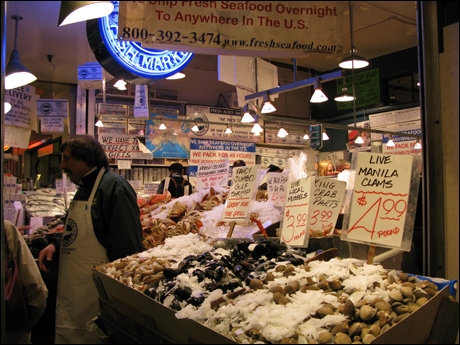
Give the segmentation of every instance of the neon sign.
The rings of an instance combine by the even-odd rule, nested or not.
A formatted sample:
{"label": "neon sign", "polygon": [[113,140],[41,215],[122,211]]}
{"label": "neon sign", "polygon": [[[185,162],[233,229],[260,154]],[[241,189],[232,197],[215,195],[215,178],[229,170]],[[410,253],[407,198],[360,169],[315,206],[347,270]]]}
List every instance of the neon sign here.
{"label": "neon sign", "polygon": [[118,13],[119,9],[118,2],[113,2],[115,6],[113,12],[108,16],[93,20],[87,22],[87,33],[89,42],[98,62],[111,74],[116,78],[123,79],[128,82],[138,84],[146,83],[151,79],[162,79],[173,75],[182,70],[190,61],[194,53],[185,52],[162,50],[147,49],[142,47],[140,43],[132,41],[119,41],[117,36],[118,30]]}

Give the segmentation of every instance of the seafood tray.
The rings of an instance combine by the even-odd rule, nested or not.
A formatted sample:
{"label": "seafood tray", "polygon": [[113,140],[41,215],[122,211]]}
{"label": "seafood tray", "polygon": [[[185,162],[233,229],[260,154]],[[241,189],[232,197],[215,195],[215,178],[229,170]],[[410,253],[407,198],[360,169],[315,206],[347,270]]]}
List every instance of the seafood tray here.
{"label": "seafood tray", "polygon": [[[365,328],[368,332],[363,343],[425,343],[429,338],[441,303],[449,294],[448,286],[436,293],[437,288],[426,281],[419,282],[403,273],[388,272],[377,266],[363,264],[356,259],[336,259],[337,248],[329,250],[316,257],[305,260],[289,249],[285,250],[269,242],[241,242],[231,247],[229,255],[221,249],[212,250],[199,242],[190,247],[195,254],[185,256],[184,243],[192,243],[196,235],[190,234],[181,238],[180,251],[174,256],[168,255],[175,244],[172,239],[167,240],[164,248],[158,248],[93,268],[93,277],[100,296],[102,312],[108,315],[125,314],[142,325],[134,336],[145,339],[147,332],[169,341],[183,343],[252,343],[258,340],[264,342],[327,343],[334,339],[339,344],[339,337],[356,340]],[[283,336],[276,325],[279,320],[284,320],[291,324]],[[320,279],[319,272],[329,278],[334,274],[342,278]],[[255,318],[247,311],[259,308]],[[361,288],[364,281],[374,281],[366,288]],[[270,327],[270,317],[274,326],[268,334],[265,327]],[[120,329],[127,328],[126,320],[121,322]],[[350,327],[344,322],[351,317]],[[119,315],[111,320],[124,318]]]}

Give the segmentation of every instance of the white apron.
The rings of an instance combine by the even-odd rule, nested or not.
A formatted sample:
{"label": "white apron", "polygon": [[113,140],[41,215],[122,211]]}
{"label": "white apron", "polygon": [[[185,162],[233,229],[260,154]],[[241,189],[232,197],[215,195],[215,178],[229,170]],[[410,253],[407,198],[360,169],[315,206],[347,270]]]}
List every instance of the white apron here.
{"label": "white apron", "polygon": [[95,325],[91,324],[93,331],[88,331],[85,325],[97,315],[98,309],[98,293],[92,278],[91,267],[102,262],[109,262],[105,248],[100,244],[95,235],[91,215],[91,204],[105,170],[103,167],[98,175],[88,201],[72,201],[69,209],[61,243],[56,310],[56,334],[55,343],[101,343],[99,337],[104,334]]}

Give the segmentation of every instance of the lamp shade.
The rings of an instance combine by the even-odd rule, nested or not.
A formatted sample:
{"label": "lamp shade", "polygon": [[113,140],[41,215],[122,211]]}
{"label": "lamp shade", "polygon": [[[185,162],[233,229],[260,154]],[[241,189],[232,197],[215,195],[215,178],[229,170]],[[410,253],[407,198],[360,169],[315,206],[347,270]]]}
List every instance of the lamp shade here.
{"label": "lamp shade", "polygon": [[4,112],[5,114],[9,112],[10,111],[12,107],[10,103],[5,101],[4,104]]}
{"label": "lamp shade", "polygon": [[232,132],[231,128],[227,125],[227,130],[226,128],[225,134],[232,134]]}
{"label": "lamp shade", "polygon": [[14,49],[11,54],[10,59],[6,68],[5,79],[5,89],[12,89],[26,85],[36,80],[38,78],[30,72],[25,66],[20,63],[19,59],[19,55],[18,50]]}
{"label": "lamp shade", "polygon": [[353,69],[368,67],[369,63],[365,58],[356,54],[357,50],[353,47],[353,52],[351,52],[350,56],[345,57],[339,64],[340,67],[346,69]]}
{"label": "lamp shade", "polygon": [[358,136],[355,141],[356,144],[364,144],[364,140],[363,140],[362,136]]}
{"label": "lamp shade", "polygon": [[276,111],[276,108],[272,105],[270,101],[269,94],[267,93],[265,93],[263,98],[264,102],[263,107],[261,111],[263,113],[270,113]]}
{"label": "lamp shade", "polygon": [[257,123],[259,122],[256,122],[253,127],[251,131],[251,133],[259,133],[263,131],[262,127]]}
{"label": "lamp shade", "polygon": [[320,80],[318,77],[315,81],[314,86],[315,90],[310,100],[311,103],[321,103],[327,101],[328,99],[324,93],[323,93],[321,85]]}
{"label": "lamp shade", "polygon": [[168,80],[175,80],[185,78],[186,75],[182,72],[179,72],[171,76],[166,78]]}
{"label": "lamp shade", "polygon": [[341,102],[345,102],[354,100],[355,98],[354,96],[348,93],[348,89],[347,87],[343,87],[342,90],[342,92],[337,95],[334,99],[336,101]]}
{"label": "lamp shade", "polygon": [[61,26],[78,22],[80,22],[107,16],[113,11],[114,7],[113,3],[109,1],[61,1],[61,4],[59,17],[58,26]]}
{"label": "lamp shade", "polygon": [[100,118],[99,118],[97,122],[96,121],[95,126],[100,127],[104,127],[103,123]]}
{"label": "lamp shade", "polygon": [[390,135],[389,138],[388,142],[386,144],[387,147],[395,147],[395,144],[392,139],[392,135]]}

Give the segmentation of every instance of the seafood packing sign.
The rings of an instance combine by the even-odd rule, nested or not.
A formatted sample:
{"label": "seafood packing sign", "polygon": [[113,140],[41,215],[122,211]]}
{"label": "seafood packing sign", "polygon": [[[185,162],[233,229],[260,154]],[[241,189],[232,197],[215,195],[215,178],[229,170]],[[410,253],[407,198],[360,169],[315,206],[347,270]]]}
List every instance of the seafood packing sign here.
{"label": "seafood packing sign", "polygon": [[267,184],[268,200],[272,201],[275,206],[283,207],[286,199],[287,185],[288,180],[289,172],[277,173],[271,172],[267,174]]}
{"label": "seafood packing sign", "polygon": [[295,246],[308,247],[309,231],[308,227],[309,223],[311,208],[312,197],[314,186],[314,176],[288,182],[287,187],[287,193],[281,233],[281,240],[288,245]]}
{"label": "seafood packing sign", "polygon": [[208,164],[201,164],[198,166],[196,186],[197,189],[213,187],[218,186],[227,186],[228,181],[229,167],[229,162],[227,161],[225,162],[214,163]]}
{"label": "seafood packing sign", "polygon": [[254,202],[258,184],[258,168],[261,166],[255,165],[250,166],[240,167],[233,168],[233,177],[231,189],[229,191],[222,221],[235,222],[235,221],[242,222],[248,222],[250,215],[250,211]]}
{"label": "seafood packing sign", "polygon": [[410,242],[412,238],[413,223],[415,215],[420,177],[420,169],[421,159],[417,156],[393,155],[361,152],[352,160],[352,174],[354,174],[354,191],[351,199],[349,216],[344,219],[344,229],[347,229],[342,234],[342,239],[355,242],[362,242],[379,246],[406,249],[408,243],[410,251]]}

